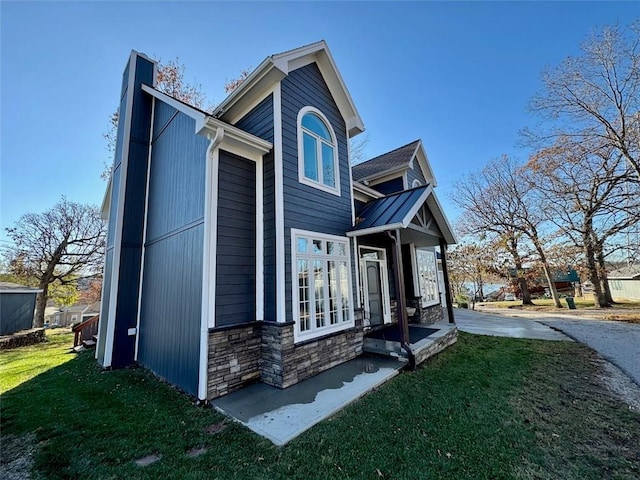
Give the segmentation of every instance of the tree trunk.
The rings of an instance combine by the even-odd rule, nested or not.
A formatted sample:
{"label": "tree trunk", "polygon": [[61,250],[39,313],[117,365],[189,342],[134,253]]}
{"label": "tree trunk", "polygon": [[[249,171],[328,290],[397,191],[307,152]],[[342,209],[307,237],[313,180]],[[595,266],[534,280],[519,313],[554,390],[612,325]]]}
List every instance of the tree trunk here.
{"label": "tree trunk", "polygon": [[524,271],[523,270],[521,257],[518,251],[516,241],[513,239],[508,242],[508,249],[513,259],[516,270],[516,280],[522,295],[522,304],[525,305],[533,305],[533,304],[526,280],[526,278],[520,273]]}
{"label": "tree trunk", "polygon": [[598,244],[596,248],[597,252],[598,270],[598,276],[600,280],[602,290],[606,304],[610,306],[614,303],[611,292],[608,282],[608,276],[606,272],[606,265],[604,256],[603,251],[602,244]]}
{"label": "tree trunk", "polygon": [[550,292],[555,306],[558,308],[562,308],[559,297],[552,274],[550,270],[546,256],[537,235],[531,236],[531,240],[540,258],[543,268],[549,287]]}
{"label": "tree trunk", "polygon": [[519,275],[517,279],[518,283],[522,296],[522,305],[534,305],[531,299],[531,295],[528,288],[525,276]]}
{"label": "tree trunk", "polygon": [[595,308],[603,308],[607,306],[605,297],[602,291],[602,287],[599,276],[595,258],[596,256],[590,235],[587,234],[583,236],[584,250],[586,260],[589,280],[592,284],[594,289],[594,302]]}
{"label": "tree trunk", "polygon": [[36,303],[36,308],[34,320],[33,325],[34,328],[40,328],[44,326],[44,315],[46,307],[48,296],[48,282],[41,281],[38,287],[43,291],[37,294]]}

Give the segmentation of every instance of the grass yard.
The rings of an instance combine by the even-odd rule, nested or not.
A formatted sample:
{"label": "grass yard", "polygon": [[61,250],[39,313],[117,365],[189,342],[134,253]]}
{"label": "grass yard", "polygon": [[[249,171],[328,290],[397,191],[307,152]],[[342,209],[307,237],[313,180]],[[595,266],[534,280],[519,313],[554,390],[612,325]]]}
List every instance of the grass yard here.
{"label": "grass yard", "polygon": [[[12,460],[28,466],[30,453],[33,478],[139,478],[222,479],[337,478],[372,479],[479,478],[565,479],[640,478],[640,416],[612,398],[596,379],[599,364],[591,351],[577,344],[476,336],[460,333],[459,342],[415,372],[402,374],[327,421],[322,422],[281,449],[208,408],[194,407],[190,399],[138,368],[108,372],[98,369],[91,353],[69,354],[63,336],[49,336],[50,344],[0,353],[3,391],[1,401],[3,469]],[[146,467],[138,467],[133,461],[153,453],[162,459]],[[184,453],[200,448],[207,451],[194,459]]]}

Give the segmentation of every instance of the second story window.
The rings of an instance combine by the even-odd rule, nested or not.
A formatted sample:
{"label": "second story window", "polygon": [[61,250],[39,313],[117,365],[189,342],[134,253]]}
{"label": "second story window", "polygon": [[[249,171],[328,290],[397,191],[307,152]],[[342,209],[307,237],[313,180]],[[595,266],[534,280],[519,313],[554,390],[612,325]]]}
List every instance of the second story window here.
{"label": "second story window", "polygon": [[298,141],[299,163],[299,181],[306,184],[340,196],[337,146],[334,134],[329,123],[321,113],[312,107],[304,107],[298,115]]}

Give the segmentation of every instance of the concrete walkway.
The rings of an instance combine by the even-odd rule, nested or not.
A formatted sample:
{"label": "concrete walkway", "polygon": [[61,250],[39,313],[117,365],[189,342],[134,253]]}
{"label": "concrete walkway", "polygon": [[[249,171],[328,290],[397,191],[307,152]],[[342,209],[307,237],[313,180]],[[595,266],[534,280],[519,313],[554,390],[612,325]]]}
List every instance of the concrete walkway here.
{"label": "concrete walkway", "polygon": [[255,432],[267,438],[280,447],[295,437],[398,374],[399,370],[405,366],[405,362],[382,358],[362,356],[318,374],[311,378],[283,390],[260,383],[254,384],[213,401],[214,408],[234,418]]}
{"label": "concrete walkway", "polygon": [[555,330],[532,319],[526,318],[517,318],[494,314],[475,311],[464,309],[455,309],[454,316],[458,329],[465,332],[475,334],[519,338],[523,338],[560,341],[572,341],[569,337]]}

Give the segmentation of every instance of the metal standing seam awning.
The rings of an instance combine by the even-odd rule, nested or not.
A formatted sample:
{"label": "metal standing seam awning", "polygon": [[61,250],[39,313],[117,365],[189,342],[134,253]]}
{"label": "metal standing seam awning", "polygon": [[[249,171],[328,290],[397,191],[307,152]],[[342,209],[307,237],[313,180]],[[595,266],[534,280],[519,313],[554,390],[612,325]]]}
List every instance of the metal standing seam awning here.
{"label": "metal standing seam awning", "polygon": [[[456,243],[455,237],[449,225],[435,196],[431,184],[385,196],[366,203],[357,214],[357,223],[353,230],[346,234],[350,237],[357,237],[379,233],[387,233],[396,246],[392,250],[393,262],[395,270],[396,292],[398,292],[398,318],[401,329],[402,346],[407,352],[411,366],[415,368],[415,361],[409,343],[408,321],[405,308],[405,299],[403,266],[401,260],[401,231],[410,228],[416,228],[412,221],[422,207],[426,204],[439,230],[438,243],[443,252],[448,244]],[[451,293],[446,288],[447,308],[450,323],[454,323]],[[442,255],[444,281],[448,284],[448,273],[446,263],[446,255]],[[432,235],[424,232],[425,236]]]}

